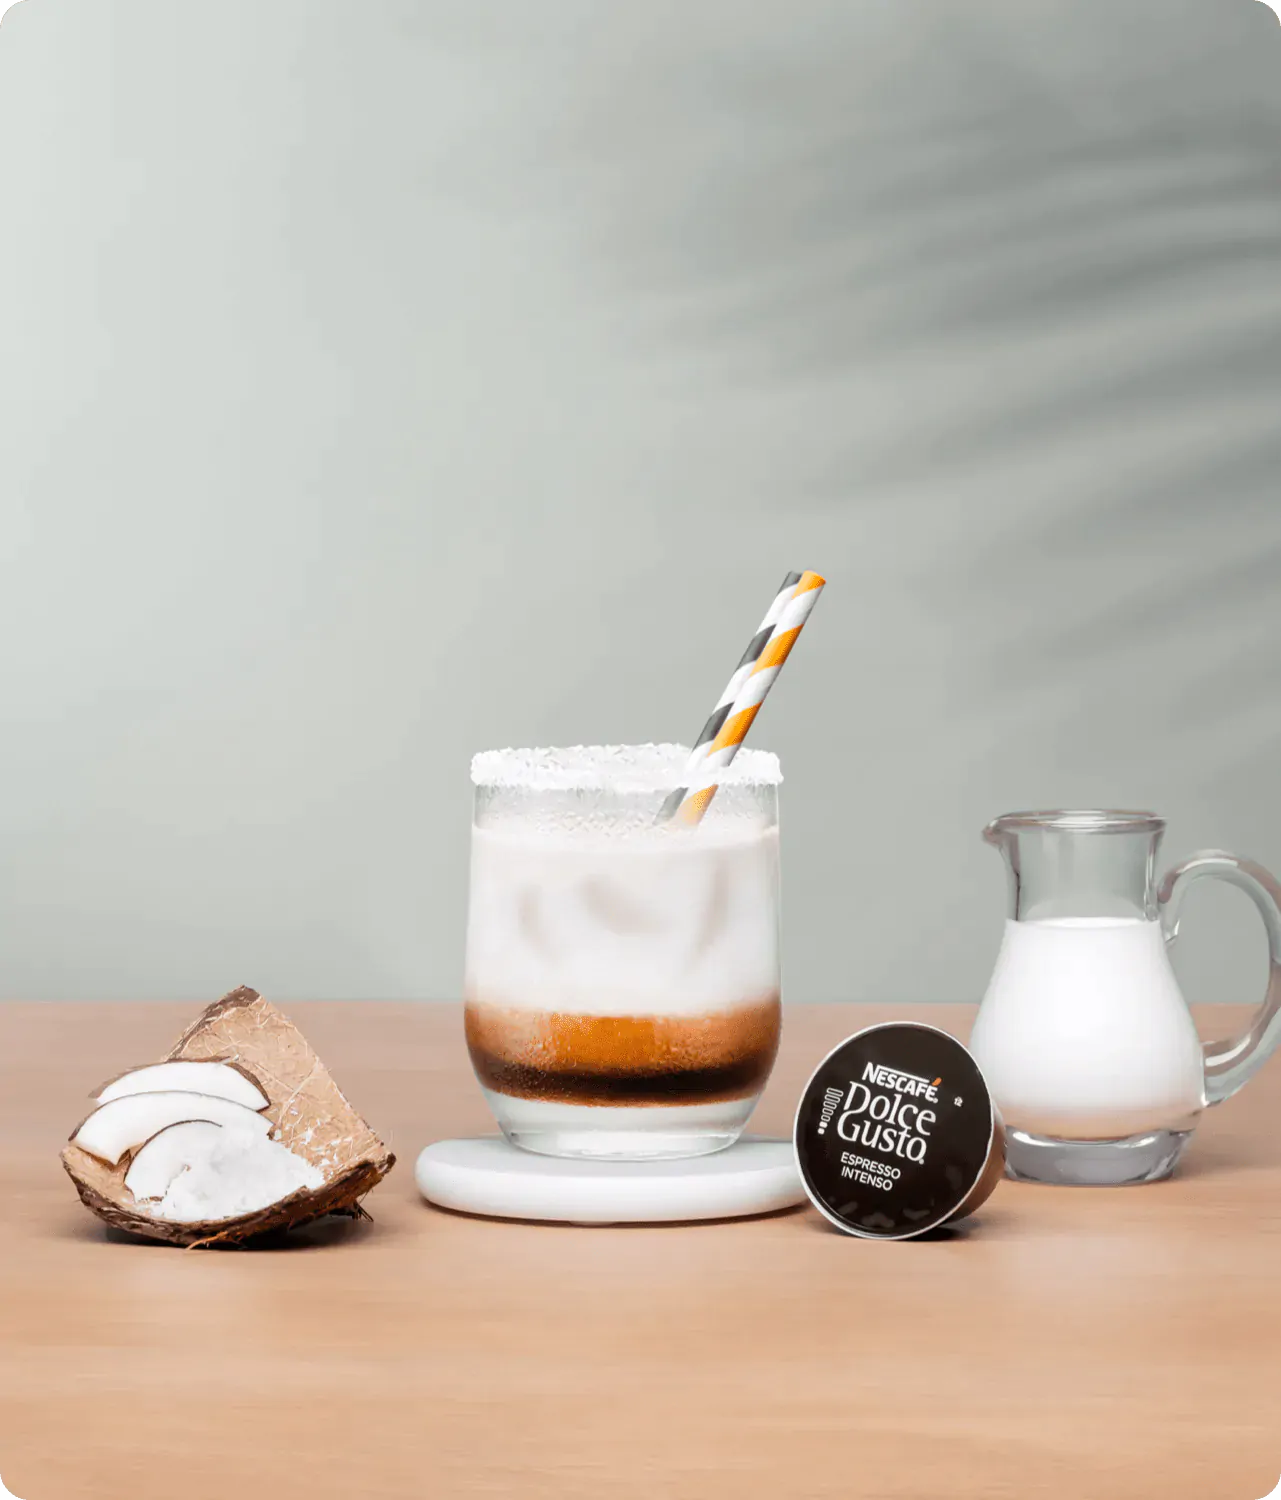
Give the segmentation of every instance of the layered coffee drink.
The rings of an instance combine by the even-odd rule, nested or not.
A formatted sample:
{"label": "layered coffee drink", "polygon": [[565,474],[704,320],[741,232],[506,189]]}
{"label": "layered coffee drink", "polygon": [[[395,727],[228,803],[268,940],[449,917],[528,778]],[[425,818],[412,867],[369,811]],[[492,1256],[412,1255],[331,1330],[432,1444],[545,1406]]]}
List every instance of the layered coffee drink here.
{"label": "layered coffee drink", "polygon": [[466,970],[466,1038],[477,1077],[505,1133],[517,1144],[549,1154],[638,1158],[700,1154],[731,1144],[742,1131],[774,1063],[780,1028],[778,909],[777,761],[763,752],[741,752],[706,820],[694,829],[656,823],[656,811],[678,779],[688,751],[654,746],[532,752],[493,752],[476,758],[477,812],[473,836]]}

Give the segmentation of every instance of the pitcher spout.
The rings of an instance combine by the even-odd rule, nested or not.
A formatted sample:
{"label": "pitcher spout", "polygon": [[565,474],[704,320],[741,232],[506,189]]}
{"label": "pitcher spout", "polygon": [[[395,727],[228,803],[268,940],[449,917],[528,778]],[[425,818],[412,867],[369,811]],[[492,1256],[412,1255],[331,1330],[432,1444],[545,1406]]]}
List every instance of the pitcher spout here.
{"label": "pitcher spout", "polygon": [[982,837],[984,841],[1004,852],[1007,846],[1007,835],[1002,826],[1004,818],[996,818],[987,824],[982,831]]}

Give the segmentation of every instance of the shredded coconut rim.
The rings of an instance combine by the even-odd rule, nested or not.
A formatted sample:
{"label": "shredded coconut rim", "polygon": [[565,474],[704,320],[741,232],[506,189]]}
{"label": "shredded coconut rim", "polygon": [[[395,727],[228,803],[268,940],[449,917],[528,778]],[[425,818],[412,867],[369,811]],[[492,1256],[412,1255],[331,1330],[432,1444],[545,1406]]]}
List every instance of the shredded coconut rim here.
{"label": "shredded coconut rim", "polygon": [[[666,743],[634,746],[609,745],[487,750],[474,755],[471,764],[471,782],[480,787],[536,791],[589,790],[642,793],[668,791],[681,784],[682,774],[691,752],[689,747]],[[721,776],[722,786],[778,786],[783,779],[778,757],[770,751],[742,748]]]}

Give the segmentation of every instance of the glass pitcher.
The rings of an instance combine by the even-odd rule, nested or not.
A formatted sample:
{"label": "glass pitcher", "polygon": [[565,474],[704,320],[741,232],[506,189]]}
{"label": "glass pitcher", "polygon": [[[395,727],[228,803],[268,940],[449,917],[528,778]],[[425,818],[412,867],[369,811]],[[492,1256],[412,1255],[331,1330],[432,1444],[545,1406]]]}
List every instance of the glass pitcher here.
{"label": "glass pitcher", "polygon": [[[1155,882],[1156,858],[1166,823],[1148,811],[1042,811],[1006,814],[987,825],[983,837],[1002,852],[1009,876],[1010,906],[997,962],[972,1033],[970,1049],[992,1088],[1007,1128],[1007,1170],[1013,1178],[1046,1183],[1104,1185],[1150,1182],[1170,1175],[1204,1108],[1227,1099],[1247,1082],[1281,1040],[1281,887],[1267,871],[1251,861],[1218,851],[1199,853]],[[1207,876],[1227,880],[1250,895],[1265,922],[1270,947],[1270,976],[1265,1001],[1240,1037],[1202,1046],[1171,966],[1167,950],[1177,935],[1181,901],[1192,882]]]}

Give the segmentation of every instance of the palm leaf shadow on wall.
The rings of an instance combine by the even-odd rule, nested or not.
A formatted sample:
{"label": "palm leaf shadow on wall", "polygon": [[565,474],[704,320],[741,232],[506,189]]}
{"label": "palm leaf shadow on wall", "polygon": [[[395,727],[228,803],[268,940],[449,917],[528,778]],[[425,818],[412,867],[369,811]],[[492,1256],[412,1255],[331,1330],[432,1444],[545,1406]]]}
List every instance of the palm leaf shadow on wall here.
{"label": "palm leaf shadow on wall", "polygon": [[[1069,0],[877,7],[803,0],[807,27],[717,0],[582,28],[583,0],[548,0],[531,22],[523,10],[379,0],[341,44],[387,32],[342,70],[320,44],[271,148],[239,171],[209,142],[241,254],[221,363],[182,362],[190,381],[265,353],[298,378],[284,335],[303,328],[283,290],[333,291],[338,350],[378,351],[366,389],[392,399],[424,382],[465,438],[465,402],[453,398],[442,288],[408,270],[406,246],[505,247],[480,265],[520,274],[487,323],[484,279],[453,263],[502,434],[519,424],[555,523],[599,573],[628,583],[602,615],[601,653],[648,646],[640,609],[677,536],[721,541],[724,577],[778,576],[760,561],[781,515],[836,581],[824,617],[765,734],[789,760],[789,998],[972,999],[987,976],[999,898],[976,829],[1014,797],[1132,795],[1234,845],[1273,785],[1281,734],[1275,589],[1281,549],[1277,509],[1281,216],[1274,179],[1281,30],[1258,1],[1133,0],[1089,14]],[[184,356],[154,313],[141,265],[158,245],[201,253],[196,230],[158,210],[157,164],[175,167],[137,98],[126,98],[144,183],[106,295],[90,254],[75,257],[81,321],[106,310],[115,392],[93,392],[129,525],[146,538],[170,504],[158,467],[143,482],[128,412],[145,392],[211,448],[228,422],[253,427],[240,452],[278,462],[282,504],[262,505],[287,575],[251,642],[276,676],[239,670],[248,630],[208,653],[208,676],[175,666],[138,617],[110,666],[129,689],[105,698],[62,632],[32,702],[67,704],[76,740],[114,745],[110,777],[78,780],[76,805],[50,774],[27,825],[34,876],[11,890],[24,950],[5,952],[14,993],[220,993],[227,950],[281,995],[450,995],[456,986],[465,848],[456,723],[449,759],[382,682],[422,680],[416,588],[351,501],[374,449],[406,556],[433,538],[413,518],[428,441],[408,441],[401,405],[359,407],[386,450],[355,421],[326,476],[327,522],[378,564],[301,644],[318,589],[282,541],[313,500],[296,459],[312,413],[281,398],[282,422],[170,395],[113,332],[139,317],[158,351]],[[227,774],[203,731],[206,681],[234,695],[244,724],[277,707],[271,684],[296,685],[309,712],[329,703],[328,647],[372,619],[364,661],[405,665],[347,685],[347,721],[368,707],[401,757],[313,754],[300,729],[275,718],[270,761]],[[936,940],[922,945],[898,883],[846,869],[845,849],[900,846],[904,804],[935,839]],[[581,723],[597,734],[621,718],[627,672],[601,672],[579,651],[571,721],[514,696],[487,725]],[[270,557],[235,465],[206,487],[186,537]],[[277,160],[306,168],[282,178],[275,248],[305,247],[308,279],[257,279],[258,219]],[[567,477],[553,420],[592,380],[604,391],[591,467]],[[504,500],[506,476],[467,460],[462,492],[497,533],[540,541]],[[512,652],[508,627],[482,652],[440,652],[444,686],[473,693]],[[643,492],[647,523],[621,530],[640,560],[615,562],[594,494]],[[711,642],[651,729],[683,732],[705,708]],[[542,371],[500,323],[543,337],[537,304],[583,343]],[[348,75],[379,96],[401,57],[399,103],[367,131],[357,87],[319,106],[318,84]],[[261,39],[242,58],[262,120],[274,120],[282,57]],[[312,879],[316,799],[328,784],[368,787],[370,765],[390,766],[383,787],[342,798]],[[849,742],[856,792],[821,807],[819,740]],[[30,442],[31,496],[91,495],[95,478],[66,458],[54,479]],[[440,58],[442,79],[472,80],[477,107],[419,111]],[[69,0],[29,0],[7,30],[15,61],[38,16],[77,18]],[[557,603],[527,584],[538,568],[510,549],[510,585],[520,604]],[[419,862],[401,808],[452,833]],[[692,641],[739,635],[711,590]],[[395,275],[358,297],[342,296],[349,267],[385,263]],[[168,306],[184,307],[184,262],[155,255]],[[186,781],[218,790],[190,841]],[[81,347],[46,277],[39,316]],[[849,683],[836,719],[803,682]],[[192,136],[214,115],[207,94],[179,104]],[[100,151],[113,187],[132,186],[127,153]],[[157,703],[159,733],[133,734],[134,700]],[[187,1],[188,43],[223,12]],[[359,154],[323,156],[348,114]],[[41,399],[57,411],[70,383],[51,364]],[[269,331],[235,312],[258,287]],[[195,609],[175,599],[190,643],[206,639]],[[402,203],[412,234],[375,235]],[[113,77],[141,67],[120,34]],[[385,287],[401,287],[405,317],[393,325]],[[308,389],[356,398],[336,375]],[[258,858],[242,861],[233,838],[257,839]],[[99,870],[130,898],[107,904]],[[59,561],[51,524],[41,559]]]}

